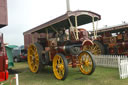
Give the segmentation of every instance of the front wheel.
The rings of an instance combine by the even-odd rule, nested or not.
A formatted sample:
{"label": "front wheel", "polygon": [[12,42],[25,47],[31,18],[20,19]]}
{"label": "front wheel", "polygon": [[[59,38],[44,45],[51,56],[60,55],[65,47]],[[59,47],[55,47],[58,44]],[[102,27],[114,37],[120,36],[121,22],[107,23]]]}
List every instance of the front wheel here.
{"label": "front wheel", "polygon": [[56,54],[53,59],[53,71],[56,78],[60,80],[63,80],[67,77],[68,73],[68,64],[67,60],[64,55],[59,53],[60,54]]}
{"label": "front wheel", "polygon": [[80,53],[78,57],[78,58],[80,65],[79,66],[80,70],[83,74],[90,75],[95,71],[95,63],[91,53],[87,51],[84,51]]}

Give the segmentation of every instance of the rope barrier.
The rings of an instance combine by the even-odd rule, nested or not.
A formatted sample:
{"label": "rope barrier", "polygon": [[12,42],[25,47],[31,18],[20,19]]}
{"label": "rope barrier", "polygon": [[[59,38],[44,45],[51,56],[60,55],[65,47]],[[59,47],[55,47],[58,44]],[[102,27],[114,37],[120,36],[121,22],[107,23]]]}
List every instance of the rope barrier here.
{"label": "rope barrier", "polygon": [[2,83],[0,83],[0,85],[6,85],[7,83],[11,83],[8,85],[11,85],[14,79],[16,80],[16,85],[19,85],[18,76],[18,74],[14,75],[17,77],[12,77],[11,80],[7,80],[6,82]]}
{"label": "rope barrier", "polygon": [[13,77],[12,77],[10,81],[8,79],[6,82],[2,83],[0,83],[0,85],[4,85],[8,83],[10,83],[10,85],[11,85],[12,81],[17,78]]}
{"label": "rope barrier", "polygon": [[16,80],[16,77],[12,77],[10,81],[10,84],[11,85],[11,83],[12,83],[15,78]]}

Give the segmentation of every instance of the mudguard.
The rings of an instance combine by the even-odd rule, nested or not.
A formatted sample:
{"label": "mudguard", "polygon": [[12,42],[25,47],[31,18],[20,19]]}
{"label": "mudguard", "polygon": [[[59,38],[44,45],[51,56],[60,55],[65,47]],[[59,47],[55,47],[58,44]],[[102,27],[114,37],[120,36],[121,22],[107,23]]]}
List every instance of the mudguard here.
{"label": "mudguard", "polygon": [[93,45],[94,43],[90,40],[84,40],[82,44],[82,46],[89,45]]}

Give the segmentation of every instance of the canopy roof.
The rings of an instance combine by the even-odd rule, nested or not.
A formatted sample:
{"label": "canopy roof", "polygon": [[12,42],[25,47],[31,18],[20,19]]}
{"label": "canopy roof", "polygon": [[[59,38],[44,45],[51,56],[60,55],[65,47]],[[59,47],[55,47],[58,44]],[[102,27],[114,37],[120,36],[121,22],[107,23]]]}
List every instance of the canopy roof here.
{"label": "canopy roof", "polygon": [[[108,27],[99,29],[98,31],[97,29],[97,34],[101,34],[105,32],[109,32],[114,33],[115,32],[124,31],[126,28],[128,31],[128,23],[125,23],[120,25]],[[93,31],[91,31],[92,33],[93,35]]]}
{"label": "canopy roof", "polygon": [[82,11],[78,10],[80,11],[72,11],[68,12],[65,14],[50,21],[40,25],[36,27],[25,32],[24,33],[24,34],[28,34],[29,33],[30,34],[36,32],[40,33],[43,32],[45,33],[47,28],[48,30],[48,32],[56,32],[52,29],[55,28],[55,30],[59,30],[57,31],[65,29],[69,29],[70,25],[68,19],[70,19],[74,27],[75,25],[75,16],[77,16],[77,24],[78,26],[90,23],[91,21],[92,23],[92,17],[94,17],[94,21],[100,20],[101,19],[100,15],[90,11],[86,11],[80,10]]}

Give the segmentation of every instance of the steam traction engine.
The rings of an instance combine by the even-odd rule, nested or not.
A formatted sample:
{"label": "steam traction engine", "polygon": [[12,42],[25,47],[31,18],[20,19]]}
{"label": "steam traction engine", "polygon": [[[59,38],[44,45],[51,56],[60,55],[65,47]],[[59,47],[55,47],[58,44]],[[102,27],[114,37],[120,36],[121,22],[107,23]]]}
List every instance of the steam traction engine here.
{"label": "steam traction engine", "polygon": [[[103,29],[97,30],[97,39],[94,40],[95,46],[92,47],[91,51],[94,52],[93,48],[94,49],[95,48],[99,49],[99,53],[98,51],[97,54],[110,54],[114,55],[112,54],[116,55],[114,54],[119,55],[128,55],[128,24],[123,24],[121,25],[116,26],[112,27],[108,27]],[[92,33],[93,35],[93,32]]]}
{"label": "steam traction engine", "polygon": [[100,20],[100,15],[97,14],[89,11],[75,11],[71,12],[71,11],[57,18],[39,26],[25,32],[24,33],[25,44],[25,48],[28,48],[28,62],[30,70],[34,73],[36,73],[40,71],[43,67],[47,65],[51,65],[53,67],[53,71],[56,78],[60,80],[64,80],[67,77],[68,73],[68,66],[72,66],[73,68],[77,66],[79,67],[81,72],[84,74],[89,75],[93,73],[95,69],[95,65],[92,54],[88,51],[83,51],[83,47],[87,45],[91,45],[93,44],[91,40],[88,39],[88,32],[84,29],[78,29],[77,26],[90,23],[95,21]]}

